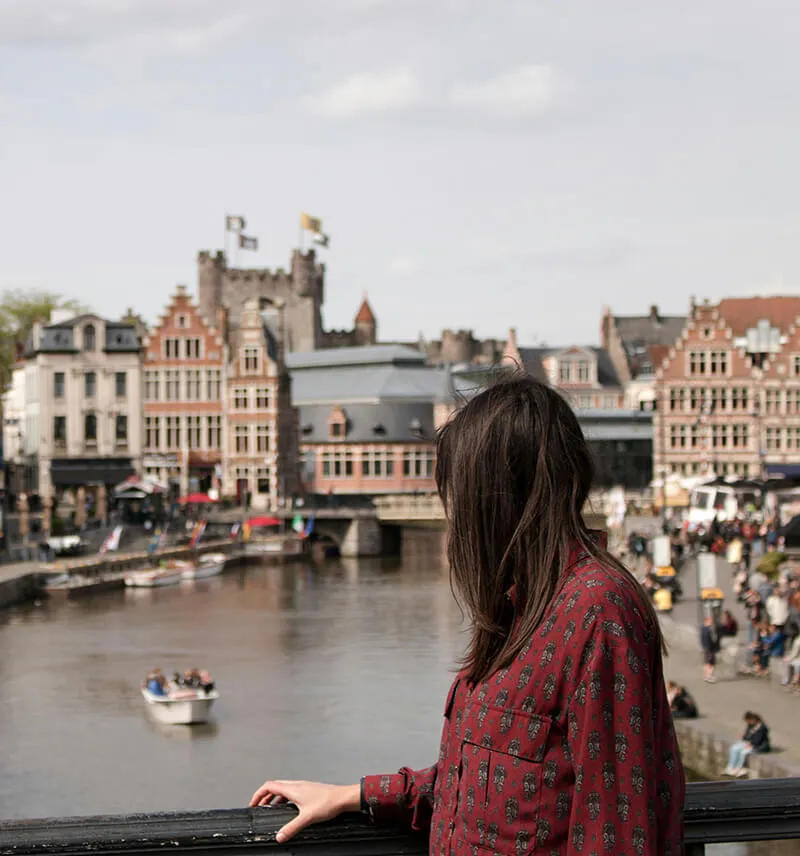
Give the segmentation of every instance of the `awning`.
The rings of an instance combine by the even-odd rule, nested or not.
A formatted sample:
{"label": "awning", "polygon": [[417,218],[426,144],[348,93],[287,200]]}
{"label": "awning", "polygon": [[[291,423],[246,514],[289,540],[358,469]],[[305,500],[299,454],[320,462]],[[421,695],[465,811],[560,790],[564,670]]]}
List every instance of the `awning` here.
{"label": "awning", "polygon": [[766,472],[768,476],[790,478],[800,478],[800,463],[788,463],[784,464],[766,464]]}
{"label": "awning", "polygon": [[58,458],[51,461],[50,469],[52,484],[57,488],[74,487],[92,484],[103,484],[107,486],[118,485],[134,473],[131,458]]}

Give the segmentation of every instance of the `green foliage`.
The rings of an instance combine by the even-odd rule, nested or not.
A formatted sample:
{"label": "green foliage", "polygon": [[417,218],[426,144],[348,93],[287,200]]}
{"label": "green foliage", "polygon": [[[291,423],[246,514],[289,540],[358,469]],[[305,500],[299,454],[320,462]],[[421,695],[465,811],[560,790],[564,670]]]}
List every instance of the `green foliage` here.
{"label": "green foliage", "polygon": [[768,577],[772,577],[777,575],[780,567],[788,558],[786,554],[775,551],[765,554],[758,564],[756,570],[762,573]]}
{"label": "green foliage", "polygon": [[24,344],[37,318],[47,322],[54,309],[67,309],[79,314],[88,310],[77,301],[65,298],[53,292],[16,289],[5,291],[0,299],[0,391],[5,391],[9,384],[18,346]]}

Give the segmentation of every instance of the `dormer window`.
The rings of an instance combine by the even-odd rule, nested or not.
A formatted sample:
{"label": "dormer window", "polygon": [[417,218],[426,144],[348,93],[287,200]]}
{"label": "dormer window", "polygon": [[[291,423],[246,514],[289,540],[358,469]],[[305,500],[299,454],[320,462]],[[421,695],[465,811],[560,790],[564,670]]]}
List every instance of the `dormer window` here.
{"label": "dormer window", "polygon": [[412,435],[416,437],[420,438],[424,437],[424,430],[422,425],[419,419],[413,418],[409,424],[409,430]]}
{"label": "dormer window", "polygon": [[347,416],[341,408],[337,407],[332,411],[328,421],[329,429],[329,435],[331,439],[342,440],[346,437],[347,431]]}
{"label": "dormer window", "polygon": [[373,426],[373,434],[376,436],[385,436],[387,432],[385,426],[381,424],[377,424]]}
{"label": "dormer window", "polygon": [[563,361],[559,363],[559,381],[562,383],[569,383],[572,379],[572,363],[569,361]]}
{"label": "dormer window", "polygon": [[582,360],[577,362],[577,381],[583,383],[588,383],[591,379],[591,367],[588,360]]}
{"label": "dormer window", "polygon": [[94,351],[96,348],[96,342],[95,327],[91,324],[87,324],[83,329],[83,347],[84,351]]}

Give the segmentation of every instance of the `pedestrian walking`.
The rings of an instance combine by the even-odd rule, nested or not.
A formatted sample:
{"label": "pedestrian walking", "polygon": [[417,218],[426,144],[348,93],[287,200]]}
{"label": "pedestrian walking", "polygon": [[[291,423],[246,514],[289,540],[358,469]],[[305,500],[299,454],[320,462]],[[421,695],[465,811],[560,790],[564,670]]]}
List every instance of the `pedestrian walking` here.
{"label": "pedestrian walking", "polygon": [[708,683],[716,683],[715,671],[717,660],[717,655],[720,649],[720,642],[719,633],[713,617],[708,614],[704,620],[701,630],[700,639],[704,657],[704,680]]}

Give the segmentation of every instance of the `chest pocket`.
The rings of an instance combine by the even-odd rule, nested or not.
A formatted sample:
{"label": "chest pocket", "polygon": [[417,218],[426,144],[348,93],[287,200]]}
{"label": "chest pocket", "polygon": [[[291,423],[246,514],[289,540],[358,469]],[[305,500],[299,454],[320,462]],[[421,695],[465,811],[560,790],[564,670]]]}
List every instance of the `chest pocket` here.
{"label": "chest pocket", "polygon": [[551,726],[551,718],[477,703],[465,709],[462,722],[461,769],[456,824],[469,847],[512,856],[524,856],[535,852],[542,784],[542,766]]}

